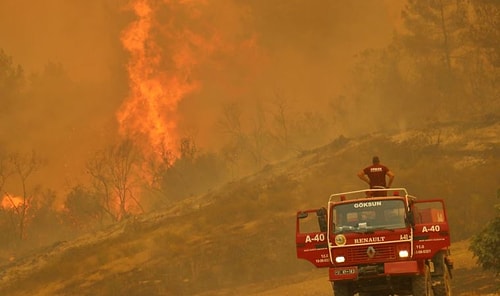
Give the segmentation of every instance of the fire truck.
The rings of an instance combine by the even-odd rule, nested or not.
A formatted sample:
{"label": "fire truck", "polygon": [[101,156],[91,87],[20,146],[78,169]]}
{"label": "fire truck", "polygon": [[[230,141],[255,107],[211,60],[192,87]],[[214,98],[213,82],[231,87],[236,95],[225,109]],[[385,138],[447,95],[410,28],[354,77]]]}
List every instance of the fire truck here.
{"label": "fire truck", "polygon": [[451,295],[450,283],[453,265],[450,255],[450,232],[443,199],[420,200],[408,194],[406,188],[379,188],[337,193],[330,196],[327,207],[298,211],[296,215],[296,250],[298,258],[307,260],[319,268],[328,268],[329,279],[335,296],[359,295],[364,296],[384,295],[445,296]]}

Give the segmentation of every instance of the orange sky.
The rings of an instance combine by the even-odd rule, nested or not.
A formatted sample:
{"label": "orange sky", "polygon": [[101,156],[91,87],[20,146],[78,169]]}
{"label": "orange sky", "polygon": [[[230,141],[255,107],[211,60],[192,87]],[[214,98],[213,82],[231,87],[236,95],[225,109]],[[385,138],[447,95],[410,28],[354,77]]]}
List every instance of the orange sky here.
{"label": "orange sky", "polygon": [[[149,62],[155,74],[153,78],[162,80],[162,86],[174,78],[190,90],[181,93],[169,107],[173,115],[166,119],[177,136],[194,134],[200,145],[209,149],[219,142],[214,127],[224,102],[237,102],[251,111],[257,102],[268,102],[275,99],[276,93],[293,101],[297,109],[323,110],[327,102],[340,93],[348,82],[354,55],[363,49],[386,46],[398,21],[402,2],[397,0],[335,1],[325,0],[303,1],[253,0],[179,1],[169,0],[155,8],[150,40],[156,47],[160,61],[156,64]],[[48,159],[46,178],[42,178],[49,187],[60,187],[76,181],[85,160],[93,150],[104,145],[108,139],[118,132],[120,115],[127,110],[130,121],[155,115],[137,112],[132,107],[134,87],[126,68],[131,66],[132,53],[123,46],[121,38],[137,18],[132,11],[125,9],[127,0],[51,0],[39,1],[17,0],[1,0],[0,5],[0,47],[29,73],[41,71],[48,62],[61,63],[72,80],[83,88],[48,109],[41,101],[39,106],[30,106],[15,116],[23,116],[40,124],[9,128],[16,131],[0,141],[9,143],[11,149],[36,149]],[[171,91],[173,87],[164,87],[161,92]],[[146,2],[163,3],[159,1],[140,0]]]}

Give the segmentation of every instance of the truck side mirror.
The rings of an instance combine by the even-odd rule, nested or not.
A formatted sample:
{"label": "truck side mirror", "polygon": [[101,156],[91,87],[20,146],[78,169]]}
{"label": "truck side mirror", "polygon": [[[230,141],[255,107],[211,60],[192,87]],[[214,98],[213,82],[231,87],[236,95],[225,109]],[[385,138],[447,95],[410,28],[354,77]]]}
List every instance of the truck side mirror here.
{"label": "truck side mirror", "polygon": [[300,212],[297,217],[300,219],[303,219],[308,217],[308,213],[306,212]]}

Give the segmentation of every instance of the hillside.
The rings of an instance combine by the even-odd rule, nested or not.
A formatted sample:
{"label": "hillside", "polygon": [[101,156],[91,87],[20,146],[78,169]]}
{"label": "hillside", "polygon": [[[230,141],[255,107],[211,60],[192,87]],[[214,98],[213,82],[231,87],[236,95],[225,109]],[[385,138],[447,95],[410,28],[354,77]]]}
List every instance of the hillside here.
{"label": "hillside", "polygon": [[36,250],[1,267],[0,278],[0,295],[263,295],[330,295],[326,272],[296,259],[294,245],[294,218],[296,210],[323,206],[330,193],[362,188],[363,184],[355,176],[356,172],[368,163],[372,155],[377,154],[396,172],[395,187],[405,187],[417,197],[443,197],[447,202],[451,226],[456,268],[453,289],[457,295],[484,295],[498,292],[499,279],[477,268],[467,247],[466,238],[478,230],[492,217],[491,206],[496,200],[500,171],[500,121],[496,119],[481,123],[455,123],[416,131],[369,135],[353,139],[341,137],[322,147],[301,153],[295,157],[266,167],[257,173],[224,185],[202,196],[196,196],[149,214],[135,217],[97,233],[93,233],[75,240],[60,242],[41,250]]}

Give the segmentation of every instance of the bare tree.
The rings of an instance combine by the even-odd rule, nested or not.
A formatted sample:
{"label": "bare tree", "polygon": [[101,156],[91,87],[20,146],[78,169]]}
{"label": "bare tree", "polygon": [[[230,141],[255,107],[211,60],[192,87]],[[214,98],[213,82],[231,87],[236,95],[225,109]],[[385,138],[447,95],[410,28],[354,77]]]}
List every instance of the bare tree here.
{"label": "bare tree", "polygon": [[115,221],[118,219],[114,212],[113,208],[112,195],[112,191],[110,187],[111,180],[110,179],[108,169],[106,163],[106,156],[104,151],[97,151],[94,157],[87,162],[87,170],[92,179],[92,185],[96,193],[101,199],[102,202],[101,205],[104,211]]}
{"label": "bare tree", "polygon": [[234,103],[230,103],[232,104],[227,104],[223,106],[223,111],[222,118],[216,123],[221,132],[229,136],[233,142],[239,142],[244,138],[244,134],[241,122],[241,116],[242,114],[240,106]]}
{"label": "bare tree", "polygon": [[16,153],[11,155],[10,160],[13,166],[13,173],[18,176],[21,183],[21,202],[16,202],[14,198],[11,194],[5,194],[12,206],[16,215],[19,234],[19,238],[21,239],[25,238],[25,233],[28,219],[28,210],[31,206],[34,195],[34,190],[32,193],[28,188],[28,179],[41,167],[42,163],[41,159],[37,156],[35,152],[24,155],[18,154]]}
{"label": "bare tree", "polygon": [[[17,223],[14,216],[13,212],[8,208],[8,205],[2,204],[2,208],[0,208],[0,219],[1,217],[0,225],[2,226],[2,230],[1,237],[4,244],[17,238]],[[13,173],[13,168],[9,160],[9,157],[4,154],[0,152],[0,182],[1,202],[7,201],[12,205],[12,201],[11,197],[4,193],[4,187],[6,183],[9,178]]]}
{"label": "bare tree", "polygon": [[289,129],[288,124],[289,108],[290,110],[289,103],[287,100],[277,93],[275,93],[276,99],[272,102],[273,108],[272,117],[277,128],[274,136],[277,140],[283,147],[288,148],[289,146]]}
{"label": "bare tree", "polygon": [[119,199],[119,211],[120,219],[127,215],[126,205],[129,199],[135,203],[142,209],[142,207],[134,195],[134,188],[137,184],[137,180],[134,179],[134,166],[138,164],[139,158],[138,152],[134,148],[133,144],[129,139],[122,142],[112,150],[110,155],[111,164],[110,169],[115,191]]}
{"label": "bare tree", "polygon": [[13,173],[14,173],[13,168],[9,162],[9,158],[6,155],[0,154],[0,192],[4,192],[3,189],[6,182]]}
{"label": "bare tree", "polygon": [[96,191],[102,198],[102,206],[106,213],[115,221],[119,221],[129,214],[127,207],[132,202],[142,211],[144,210],[135,195],[138,185],[138,179],[137,170],[139,167],[140,157],[131,140],[126,139],[97,153],[94,158],[87,163],[87,169],[93,180],[93,184]]}
{"label": "bare tree", "polygon": [[251,155],[257,167],[260,167],[265,161],[265,153],[269,143],[268,139],[269,137],[269,132],[266,126],[266,118],[265,113],[262,106],[258,106],[257,109],[256,119],[254,121],[254,125],[253,129],[250,134],[249,145]]}
{"label": "bare tree", "polygon": [[242,156],[246,140],[241,121],[241,117],[242,113],[239,105],[233,103],[224,105],[222,117],[216,124],[221,132],[229,137],[229,142],[222,148],[224,157],[232,168],[232,175],[235,176],[238,169],[238,162],[242,160]]}

